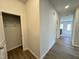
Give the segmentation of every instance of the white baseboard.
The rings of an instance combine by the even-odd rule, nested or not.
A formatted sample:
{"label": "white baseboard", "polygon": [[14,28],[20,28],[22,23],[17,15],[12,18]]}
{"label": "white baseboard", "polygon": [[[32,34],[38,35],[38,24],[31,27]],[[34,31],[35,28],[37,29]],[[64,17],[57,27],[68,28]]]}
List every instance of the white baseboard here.
{"label": "white baseboard", "polygon": [[56,37],[58,38],[56,39],[58,39],[62,36],[60,35]]}
{"label": "white baseboard", "polygon": [[[25,51],[27,50],[32,53],[32,56],[33,54],[36,58],[37,59],[41,59],[30,49],[27,48],[22,51]],[[7,50],[8,51],[10,51],[18,47],[22,46],[22,44],[18,45]]]}
{"label": "white baseboard", "polygon": [[75,44],[71,44],[75,47],[79,47],[79,45]]}
{"label": "white baseboard", "polygon": [[34,55],[36,59],[40,59],[39,58],[31,49],[27,49],[28,51],[32,53],[32,55]]}
{"label": "white baseboard", "polygon": [[59,39],[61,37],[59,36],[56,38]]}
{"label": "white baseboard", "polygon": [[48,49],[44,54],[44,55],[39,58],[42,59],[43,59],[49,51],[55,44],[55,42],[52,44],[51,45]]}
{"label": "white baseboard", "polygon": [[9,49],[6,50],[9,51],[10,51],[18,47],[22,46],[22,44],[20,44],[16,46]]}
{"label": "white baseboard", "polygon": [[24,48],[23,51],[29,50],[28,49],[28,48]]}

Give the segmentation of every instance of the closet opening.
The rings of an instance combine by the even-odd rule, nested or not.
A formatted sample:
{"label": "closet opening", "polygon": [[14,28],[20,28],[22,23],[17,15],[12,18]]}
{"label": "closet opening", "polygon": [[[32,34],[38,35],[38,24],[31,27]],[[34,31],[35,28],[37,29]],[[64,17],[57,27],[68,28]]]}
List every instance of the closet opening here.
{"label": "closet opening", "polygon": [[23,50],[22,45],[22,36],[21,25],[21,21],[20,16],[7,13],[2,12],[3,21],[4,29],[5,37],[7,49],[7,51],[10,51],[16,48],[21,47]]}

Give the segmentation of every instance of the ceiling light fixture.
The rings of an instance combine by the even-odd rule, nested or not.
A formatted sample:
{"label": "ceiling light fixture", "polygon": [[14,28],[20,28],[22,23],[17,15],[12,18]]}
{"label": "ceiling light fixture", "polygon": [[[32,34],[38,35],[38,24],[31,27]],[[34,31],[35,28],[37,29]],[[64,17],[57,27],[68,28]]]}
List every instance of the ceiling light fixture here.
{"label": "ceiling light fixture", "polygon": [[67,5],[66,4],[65,9],[67,9],[71,6]]}

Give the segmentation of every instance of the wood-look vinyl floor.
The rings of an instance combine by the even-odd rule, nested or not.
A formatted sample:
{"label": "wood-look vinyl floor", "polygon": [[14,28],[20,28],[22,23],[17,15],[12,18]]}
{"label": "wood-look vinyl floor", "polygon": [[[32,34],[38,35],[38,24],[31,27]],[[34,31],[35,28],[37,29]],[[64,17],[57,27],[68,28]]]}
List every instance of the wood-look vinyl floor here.
{"label": "wood-look vinyl floor", "polygon": [[[45,59],[79,59],[79,48],[77,47],[73,47],[71,44],[71,38],[69,37],[62,37],[59,39],[57,39],[57,41],[54,47],[52,47],[52,48],[47,54],[44,58]],[[23,52],[21,47],[20,47],[18,48],[17,48],[13,50],[8,52],[8,58],[11,59],[37,59],[28,51]]]}
{"label": "wood-look vinyl floor", "polygon": [[77,47],[73,47],[71,44],[71,38],[69,37],[62,37],[59,39],[57,39],[57,41],[55,45],[47,54],[44,58],[45,59],[79,59],[79,48]]}
{"label": "wood-look vinyl floor", "polygon": [[8,52],[8,59],[37,59],[28,51],[23,52],[22,49],[22,47],[18,47],[18,48],[12,50]]}

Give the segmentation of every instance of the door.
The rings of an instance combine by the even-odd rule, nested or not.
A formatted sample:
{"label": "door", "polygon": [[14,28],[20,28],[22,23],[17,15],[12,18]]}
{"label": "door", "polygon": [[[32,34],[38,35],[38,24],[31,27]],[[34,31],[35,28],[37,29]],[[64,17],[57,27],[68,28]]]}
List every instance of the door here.
{"label": "door", "polygon": [[6,44],[5,41],[6,43],[5,38],[4,32],[3,21],[2,16],[2,12],[0,12],[0,59],[7,59],[7,53]]}

